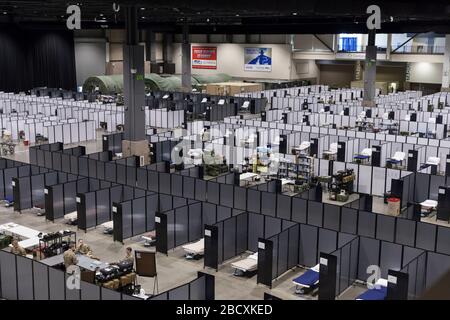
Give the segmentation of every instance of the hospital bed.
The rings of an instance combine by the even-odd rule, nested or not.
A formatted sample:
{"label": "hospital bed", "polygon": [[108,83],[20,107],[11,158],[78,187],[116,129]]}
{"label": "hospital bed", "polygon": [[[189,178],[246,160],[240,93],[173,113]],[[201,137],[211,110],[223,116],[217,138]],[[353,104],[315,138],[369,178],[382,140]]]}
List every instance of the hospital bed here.
{"label": "hospital bed", "polygon": [[400,164],[404,161],[406,155],[404,152],[398,151],[392,156],[393,157],[387,159],[386,162],[390,164],[391,166],[396,165],[396,166]]}
{"label": "hospital bed", "polygon": [[5,205],[5,207],[12,207],[14,204],[13,196],[6,196],[4,200],[3,201]]}
{"label": "hospital bed", "polygon": [[426,164],[429,165],[434,165],[438,166],[440,163],[440,158],[438,157],[429,157],[427,160]]}
{"label": "hospital bed", "polygon": [[421,216],[425,217],[426,216],[430,216],[432,212],[436,210],[438,205],[438,201],[429,199],[426,200],[420,203],[421,207]]}
{"label": "hospital bed", "polygon": [[233,275],[238,276],[249,275],[253,275],[256,270],[257,270],[258,260],[258,254],[257,252],[252,254],[244,259],[238,261],[231,264],[232,268],[234,268],[235,269]]}
{"label": "hospital bed", "polygon": [[188,159],[190,160],[186,161],[184,162],[186,163],[191,163],[194,165],[201,165],[203,162],[203,150],[198,148],[199,149],[190,149],[187,153]]}
{"label": "hospital bed", "polygon": [[74,211],[64,215],[64,219],[65,219],[67,224],[70,225],[77,225],[77,211]]}
{"label": "hospital bed", "polygon": [[319,272],[320,264],[318,264],[313,267],[298,277],[294,279],[293,278],[293,282],[296,286],[295,293],[300,294],[305,294],[311,292],[315,289],[316,289],[319,283]]}
{"label": "hospital bed", "polygon": [[366,148],[362,150],[361,153],[358,154],[354,156],[354,159],[357,161],[362,163],[366,161],[367,162],[368,162],[372,154],[372,148]]}
{"label": "hospital bed", "polygon": [[386,279],[379,278],[376,282],[374,286],[358,296],[355,300],[384,300],[387,294],[387,287],[388,283]]}
{"label": "hospital bed", "polygon": [[204,255],[204,238],[201,239],[195,242],[182,246],[182,247],[186,253],[186,258],[189,259],[193,259],[197,258],[197,259]]}
{"label": "hospital bed", "polygon": [[156,233],[155,231],[151,231],[141,236],[141,237],[144,241],[144,246],[147,247],[154,245],[156,241]]}
{"label": "hospital bed", "polygon": [[103,233],[106,234],[112,234],[113,232],[113,221],[109,221],[104,223],[103,223],[100,225],[104,228]]}
{"label": "hospital bed", "polygon": [[331,143],[330,145],[330,149],[328,150],[323,151],[323,155],[324,159],[330,160],[334,160],[338,150],[338,143]]}
{"label": "hospital bed", "polygon": [[295,147],[292,149],[293,153],[296,151],[303,153],[305,153],[308,148],[310,148],[311,142],[309,141],[304,141],[297,147]]}
{"label": "hospital bed", "polygon": [[244,184],[248,186],[249,185],[251,181],[259,180],[260,178],[260,176],[258,174],[250,172],[246,172],[248,173],[244,173],[240,174],[240,181],[244,181]]}

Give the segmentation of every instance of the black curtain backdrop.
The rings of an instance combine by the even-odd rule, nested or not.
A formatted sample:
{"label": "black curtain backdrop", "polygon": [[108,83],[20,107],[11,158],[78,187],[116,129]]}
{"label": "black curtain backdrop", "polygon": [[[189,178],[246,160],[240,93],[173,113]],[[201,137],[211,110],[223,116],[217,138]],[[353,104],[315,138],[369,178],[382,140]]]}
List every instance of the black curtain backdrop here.
{"label": "black curtain backdrop", "polygon": [[76,90],[76,78],[74,44],[73,32],[56,30],[23,30],[16,28],[6,28],[0,27],[0,91],[11,92],[25,91],[34,88],[38,87],[61,88],[71,90]]}

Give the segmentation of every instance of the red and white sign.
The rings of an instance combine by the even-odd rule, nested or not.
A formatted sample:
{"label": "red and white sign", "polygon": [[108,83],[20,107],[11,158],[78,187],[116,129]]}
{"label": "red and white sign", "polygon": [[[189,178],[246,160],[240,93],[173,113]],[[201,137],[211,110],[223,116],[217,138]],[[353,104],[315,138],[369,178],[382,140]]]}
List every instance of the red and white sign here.
{"label": "red and white sign", "polygon": [[217,69],[217,47],[208,47],[192,46],[192,68],[197,69]]}

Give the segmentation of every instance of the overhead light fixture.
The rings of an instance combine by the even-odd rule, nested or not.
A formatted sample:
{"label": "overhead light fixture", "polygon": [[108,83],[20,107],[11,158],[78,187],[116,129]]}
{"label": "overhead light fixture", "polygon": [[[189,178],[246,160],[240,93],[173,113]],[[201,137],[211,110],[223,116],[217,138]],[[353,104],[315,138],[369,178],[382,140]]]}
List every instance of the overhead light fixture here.
{"label": "overhead light fixture", "polygon": [[145,10],[146,8],[145,7],[141,7],[140,10]]}
{"label": "overhead light fixture", "polygon": [[297,12],[293,12],[292,14],[293,16],[297,16],[299,14]]}
{"label": "overhead light fixture", "polygon": [[390,16],[390,22],[393,22],[394,20],[393,16]]}
{"label": "overhead light fixture", "polygon": [[2,13],[5,15],[8,13],[5,11]]}
{"label": "overhead light fixture", "polygon": [[239,14],[236,14],[236,17],[239,17]]}
{"label": "overhead light fixture", "polygon": [[210,22],[210,19],[208,18],[205,20],[208,22]]}

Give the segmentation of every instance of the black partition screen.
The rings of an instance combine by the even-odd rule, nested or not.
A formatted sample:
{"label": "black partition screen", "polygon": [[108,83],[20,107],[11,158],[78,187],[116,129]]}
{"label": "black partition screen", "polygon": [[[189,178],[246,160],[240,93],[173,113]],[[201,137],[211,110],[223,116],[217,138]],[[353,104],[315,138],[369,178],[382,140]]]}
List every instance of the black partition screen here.
{"label": "black partition screen", "polygon": [[[1,282],[0,291],[0,298],[11,300],[114,300],[120,300],[131,299],[132,297],[120,292],[101,287],[97,285],[81,281],[79,290],[69,290],[66,285],[67,275],[62,271],[48,266],[38,261],[24,257],[18,256],[5,251],[0,251],[0,278]],[[200,281],[200,277],[192,282],[191,293],[191,297],[199,297],[205,299],[211,295],[211,290],[214,291],[214,276],[209,276]]]}
{"label": "black partition screen", "polygon": [[214,290],[215,292],[214,276],[205,273],[199,272],[198,274],[198,278],[188,283],[167,291],[152,297],[150,300],[215,300]]}

